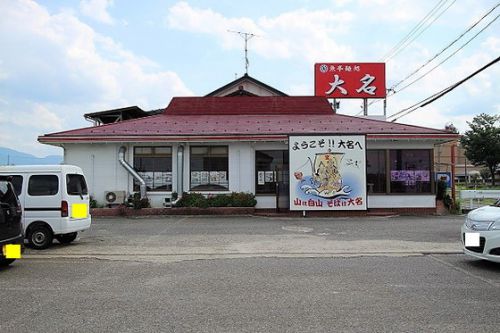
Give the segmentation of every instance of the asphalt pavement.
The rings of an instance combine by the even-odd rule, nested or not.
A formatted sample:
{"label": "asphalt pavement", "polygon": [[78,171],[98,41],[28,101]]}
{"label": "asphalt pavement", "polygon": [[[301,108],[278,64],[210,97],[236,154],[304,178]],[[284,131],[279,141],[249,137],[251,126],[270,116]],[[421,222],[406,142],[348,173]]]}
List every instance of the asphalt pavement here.
{"label": "asphalt pavement", "polygon": [[2,332],[497,332],[500,322],[497,312],[500,302],[500,266],[481,262],[471,261],[460,255],[427,255],[403,257],[312,258],[259,258],[198,260],[169,263],[87,259],[27,259],[0,273],[0,327]]}
{"label": "asphalt pavement", "polygon": [[169,216],[158,218],[94,218],[91,229],[83,233],[75,243],[64,246],[57,244],[47,251],[27,250],[26,258],[48,257],[88,257],[104,259],[127,258],[150,260],[171,261],[214,258],[267,257],[302,257],[376,255],[400,255],[438,253],[461,253],[460,227],[463,222],[464,216],[388,217],[346,218],[300,218],[237,216]]}
{"label": "asphalt pavement", "polygon": [[155,218],[94,218],[92,227],[71,245],[54,244],[51,248],[41,251],[27,249],[23,259],[0,271],[0,332],[327,332],[496,332],[500,326],[500,265],[465,257],[461,252],[459,232],[464,216],[336,218],[297,218],[238,216],[223,217],[172,216]]}

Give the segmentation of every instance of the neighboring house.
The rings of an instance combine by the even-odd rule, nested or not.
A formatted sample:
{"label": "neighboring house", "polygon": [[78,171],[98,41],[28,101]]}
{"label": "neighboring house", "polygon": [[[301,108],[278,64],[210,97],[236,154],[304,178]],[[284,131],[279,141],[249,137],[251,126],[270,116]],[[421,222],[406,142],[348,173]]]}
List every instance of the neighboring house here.
{"label": "neighboring house", "polygon": [[[153,115],[146,115],[132,107],[141,118],[122,120],[116,118],[109,124],[48,134],[38,137],[41,143],[64,147],[64,163],[79,165],[83,169],[88,180],[91,193],[98,202],[104,203],[106,191],[124,191],[128,194],[140,191],[140,182],[122,165],[124,161],[131,165],[145,181],[148,196],[153,206],[161,206],[167,194],[193,191],[207,193],[250,192],[256,194],[257,209],[288,208],[288,189],[289,171],[289,135],[363,135],[366,139],[366,189],[368,210],[389,210],[393,211],[418,210],[429,212],[435,210],[434,146],[457,138],[456,134],[440,130],[343,115],[334,112],[328,100],[321,97],[290,96],[246,75],[203,97],[174,97],[163,112]],[[397,175],[410,172],[422,175],[412,181],[402,181]],[[99,118],[99,112],[90,115],[95,120]]]}
{"label": "neighboring house", "polygon": [[436,146],[434,152],[435,172],[446,172],[451,175],[454,163],[455,168],[454,172],[455,176],[455,181],[460,183],[467,182],[471,183],[475,180],[481,182],[483,181],[480,175],[480,170],[486,167],[482,166],[474,166],[471,161],[466,158],[464,149],[460,145],[457,139],[453,141],[444,143]]}

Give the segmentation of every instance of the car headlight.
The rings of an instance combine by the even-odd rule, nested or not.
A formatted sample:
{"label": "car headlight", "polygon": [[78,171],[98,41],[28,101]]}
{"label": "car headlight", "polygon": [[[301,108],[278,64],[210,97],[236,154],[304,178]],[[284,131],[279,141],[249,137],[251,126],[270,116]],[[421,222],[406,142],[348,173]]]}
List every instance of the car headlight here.
{"label": "car headlight", "polygon": [[490,230],[500,230],[500,220],[498,220],[493,223],[491,225],[489,229]]}
{"label": "car headlight", "polygon": [[472,228],[472,223],[471,219],[467,216],[465,220],[465,226],[470,229]]}
{"label": "car headlight", "polygon": [[[469,218],[466,218],[466,220],[465,224],[467,228],[475,231],[479,231],[498,230],[496,229],[489,229],[492,227],[493,223],[492,221],[476,221]],[[500,224],[497,224],[497,226],[500,230]]]}

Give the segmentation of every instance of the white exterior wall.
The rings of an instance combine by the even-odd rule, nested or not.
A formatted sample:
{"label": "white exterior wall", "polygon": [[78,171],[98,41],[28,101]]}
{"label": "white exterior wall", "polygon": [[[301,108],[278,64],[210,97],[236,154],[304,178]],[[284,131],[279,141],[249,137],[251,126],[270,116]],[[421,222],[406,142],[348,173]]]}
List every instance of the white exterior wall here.
{"label": "white exterior wall", "polygon": [[[118,160],[118,151],[121,144],[65,144],[64,149],[64,163],[76,165],[81,167],[85,175],[88,185],[90,195],[100,203],[104,203],[104,191],[124,191],[129,192],[132,186],[132,178],[128,173],[121,165]],[[127,150],[127,160],[130,161],[131,152],[126,144]]]}
{"label": "white exterior wall", "polygon": [[410,194],[406,195],[398,195],[394,194],[386,195],[383,194],[379,195],[368,195],[367,202],[368,208],[389,208],[389,209],[401,207],[410,208],[435,208],[435,195],[429,194],[431,195],[414,195]]}
{"label": "white exterior wall", "polygon": [[[81,167],[87,179],[90,194],[101,204],[105,204],[104,191],[125,191],[127,196],[133,192],[133,178],[122,166],[118,160],[118,151],[121,146],[126,146],[126,161],[133,166],[133,146],[172,146],[172,181],[173,191],[177,191],[177,151],[178,143],[157,143],[153,144],[143,143],[107,143],[85,144],[79,144],[64,144],[64,163],[77,165]],[[255,193],[255,150],[288,150],[288,142],[221,142],[216,145],[229,145],[229,175],[229,192],[206,192],[214,194],[236,192],[246,192]],[[435,208],[435,196],[431,194],[414,195],[377,194],[368,196],[368,208],[387,208],[410,207]],[[380,140],[381,141],[367,141],[367,149],[433,149],[433,142],[420,141],[416,142]],[[183,192],[189,192],[190,180],[189,150],[190,145],[197,146],[207,143],[183,143],[184,149],[184,161]],[[276,208],[276,196],[268,196],[257,195],[257,208]],[[148,192],[148,197],[153,207],[162,207],[165,197],[171,192]]]}

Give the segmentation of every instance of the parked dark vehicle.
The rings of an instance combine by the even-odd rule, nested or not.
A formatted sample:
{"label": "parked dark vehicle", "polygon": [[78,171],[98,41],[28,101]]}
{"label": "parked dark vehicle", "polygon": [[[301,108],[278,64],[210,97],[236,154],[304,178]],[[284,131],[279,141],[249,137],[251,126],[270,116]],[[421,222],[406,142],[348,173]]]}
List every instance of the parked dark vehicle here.
{"label": "parked dark vehicle", "polygon": [[23,247],[24,239],[21,215],[22,217],[22,211],[20,203],[13,186],[7,179],[6,177],[0,177],[0,266],[7,266],[16,260],[11,258],[7,259],[4,255],[4,246],[10,244],[19,244]]}

